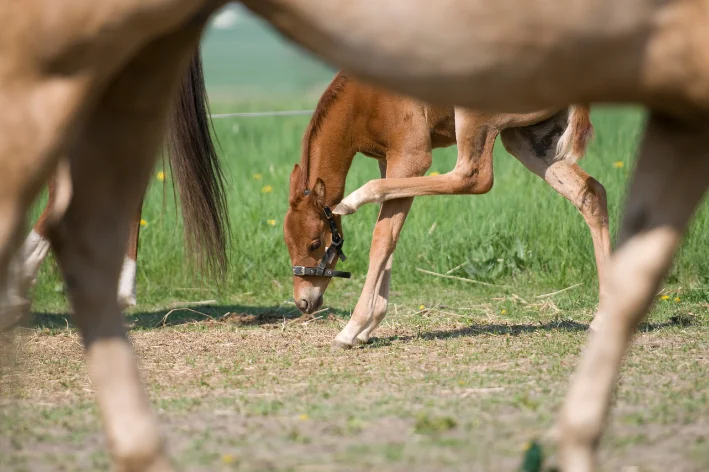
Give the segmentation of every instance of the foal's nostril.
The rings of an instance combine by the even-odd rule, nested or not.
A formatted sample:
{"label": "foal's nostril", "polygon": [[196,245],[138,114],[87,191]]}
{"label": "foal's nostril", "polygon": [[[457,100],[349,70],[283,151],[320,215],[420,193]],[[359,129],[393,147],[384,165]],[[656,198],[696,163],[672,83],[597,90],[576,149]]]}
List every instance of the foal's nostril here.
{"label": "foal's nostril", "polygon": [[299,300],[298,307],[302,312],[308,312],[309,308],[309,304],[307,300],[308,299],[303,298]]}

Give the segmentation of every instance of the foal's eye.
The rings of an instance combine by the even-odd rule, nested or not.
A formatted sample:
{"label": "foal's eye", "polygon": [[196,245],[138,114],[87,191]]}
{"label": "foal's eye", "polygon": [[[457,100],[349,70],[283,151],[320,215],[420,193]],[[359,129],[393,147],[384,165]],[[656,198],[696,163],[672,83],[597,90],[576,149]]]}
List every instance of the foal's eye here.
{"label": "foal's eye", "polygon": [[312,242],[310,246],[310,251],[315,251],[320,248],[321,244],[321,241],[319,240],[315,240],[317,241]]}

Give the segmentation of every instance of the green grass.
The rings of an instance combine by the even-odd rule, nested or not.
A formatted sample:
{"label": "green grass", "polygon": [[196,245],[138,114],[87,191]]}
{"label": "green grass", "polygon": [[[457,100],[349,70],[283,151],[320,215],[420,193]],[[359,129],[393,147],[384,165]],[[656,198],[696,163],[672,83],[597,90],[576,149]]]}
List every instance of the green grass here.
{"label": "green grass", "polygon": [[[574,293],[588,304],[595,300],[596,278],[592,246],[587,227],[575,208],[498,146],[495,153],[495,186],[489,194],[478,196],[423,197],[416,199],[397,247],[392,286],[395,291],[423,286],[460,287],[460,282],[435,279],[414,270],[418,267],[442,273],[468,260],[478,271],[458,274],[500,284],[532,286],[541,291],[557,289],[581,282],[583,286]],[[215,299],[222,303],[239,303],[246,292],[265,304],[287,300],[291,288],[290,262],[282,236],[282,221],[287,208],[289,172],[300,157],[300,140],[308,117],[278,118],[226,119],[214,121],[227,172],[233,236],[230,247],[230,270],[218,289],[212,281],[200,279],[183,258],[179,217],[173,203],[169,175],[166,190],[156,179],[145,203],[143,216],[148,225],[141,230],[137,295],[142,308],[160,306],[176,301]],[[638,111],[623,109],[598,109],[592,114],[597,135],[581,165],[607,187],[613,235],[618,225],[620,204],[624,195],[627,178],[632,169],[642,116]],[[369,245],[378,207],[371,204],[343,221],[348,259],[344,266],[355,275],[350,281],[336,281],[326,295],[326,303],[336,303],[342,292],[359,292],[367,270]],[[701,288],[709,275],[706,256],[708,206],[701,207],[669,279],[673,285]],[[44,264],[35,293],[35,310],[52,311],[65,307],[61,283],[53,263]],[[378,175],[377,162],[358,154],[347,181],[348,192]],[[432,170],[444,172],[453,167],[456,148],[435,151]],[[465,286],[470,293],[489,293],[488,288]],[[705,292],[699,289],[689,296],[706,301]],[[625,163],[623,168],[614,167],[615,161]]]}

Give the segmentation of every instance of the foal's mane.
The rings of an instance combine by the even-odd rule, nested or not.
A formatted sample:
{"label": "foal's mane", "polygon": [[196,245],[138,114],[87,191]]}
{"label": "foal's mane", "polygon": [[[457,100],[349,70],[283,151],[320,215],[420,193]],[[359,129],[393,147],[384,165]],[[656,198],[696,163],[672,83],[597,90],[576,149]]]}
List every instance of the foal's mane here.
{"label": "foal's mane", "polygon": [[303,187],[307,189],[309,175],[310,153],[312,140],[318,135],[324,122],[330,107],[335,101],[349,79],[343,72],[338,72],[321,97],[317,105],[310,122],[304,134],[302,142],[302,152],[300,165],[302,170]]}

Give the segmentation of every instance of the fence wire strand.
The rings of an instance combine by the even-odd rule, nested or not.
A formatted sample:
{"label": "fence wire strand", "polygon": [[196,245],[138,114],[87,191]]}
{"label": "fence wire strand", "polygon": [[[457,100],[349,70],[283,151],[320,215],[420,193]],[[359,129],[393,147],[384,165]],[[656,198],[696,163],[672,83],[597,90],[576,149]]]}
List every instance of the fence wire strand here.
{"label": "fence wire strand", "polygon": [[251,112],[233,113],[215,114],[211,114],[211,119],[221,119],[238,117],[243,118],[266,117],[296,116],[302,116],[311,115],[315,110],[287,110],[285,111],[273,111]]}

